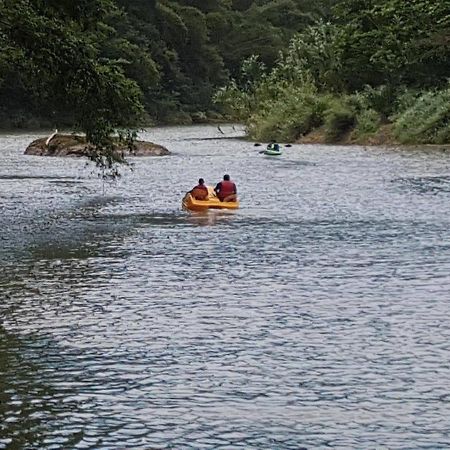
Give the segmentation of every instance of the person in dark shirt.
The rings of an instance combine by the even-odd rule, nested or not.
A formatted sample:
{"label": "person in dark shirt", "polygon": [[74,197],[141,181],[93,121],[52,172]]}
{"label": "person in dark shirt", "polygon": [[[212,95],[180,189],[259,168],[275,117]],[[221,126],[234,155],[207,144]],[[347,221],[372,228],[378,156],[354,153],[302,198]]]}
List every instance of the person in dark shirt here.
{"label": "person in dark shirt", "polygon": [[267,146],[267,150],[276,151],[280,151],[280,147],[279,144],[274,141],[270,141],[272,142]]}

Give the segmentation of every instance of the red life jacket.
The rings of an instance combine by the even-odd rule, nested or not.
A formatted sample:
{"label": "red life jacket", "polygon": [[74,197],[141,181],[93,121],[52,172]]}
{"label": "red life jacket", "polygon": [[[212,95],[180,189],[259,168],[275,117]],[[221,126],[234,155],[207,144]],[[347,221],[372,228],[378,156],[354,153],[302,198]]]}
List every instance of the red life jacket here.
{"label": "red life jacket", "polygon": [[206,186],[204,185],[197,185],[192,189],[191,194],[195,199],[200,200],[206,200],[208,197],[208,190]]}
{"label": "red life jacket", "polygon": [[236,192],[236,188],[235,184],[231,181],[221,181],[220,186],[220,190],[218,194],[219,199],[223,201],[226,197]]}

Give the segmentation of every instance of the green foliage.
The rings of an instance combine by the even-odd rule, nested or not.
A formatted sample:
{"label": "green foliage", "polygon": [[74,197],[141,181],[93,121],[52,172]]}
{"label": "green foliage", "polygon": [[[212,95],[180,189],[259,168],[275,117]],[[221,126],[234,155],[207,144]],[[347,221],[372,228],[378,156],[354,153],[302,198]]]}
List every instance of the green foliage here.
{"label": "green foliage", "polygon": [[[322,125],[329,140],[337,140],[353,126],[355,135],[369,135],[389,121],[398,121],[396,127],[398,139],[440,142],[449,138],[446,129],[445,88],[450,71],[450,3],[422,0],[192,0],[0,0],[0,120],[25,124],[36,118],[35,123],[76,124],[88,134],[90,140],[107,156],[115,130],[147,123],[200,121],[220,111],[235,119],[246,121],[253,136],[291,140]],[[105,163],[113,162],[113,151]]]}
{"label": "green foliage", "polygon": [[387,122],[389,117],[394,113],[396,106],[396,99],[399,94],[399,90],[390,85],[382,85],[374,88],[366,84],[362,90],[349,97],[349,100],[357,111],[368,111],[372,110],[376,112],[379,117],[382,121]]}
{"label": "green foliage", "polygon": [[341,99],[331,102],[329,109],[326,110],[324,116],[324,124],[325,138],[327,142],[336,142],[355,125],[356,119],[355,111]]}
{"label": "green foliage", "polygon": [[365,2],[358,0],[342,0],[335,6],[336,20],[342,30],[341,45],[344,65],[343,73],[347,86],[351,89],[361,89],[365,84],[376,85],[382,84],[435,86],[444,83],[449,73],[450,49],[450,3],[426,0],[373,0]]}
{"label": "green foliage", "polygon": [[258,55],[252,55],[243,61],[241,68],[241,75],[240,79],[242,88],[247,91],[253,90],[258,83],[263,80],[266,72],[266,68],[265,64],[260,61]]}
{"label": "green foliage", "polygon": [[288,86],[279,92],[278,100],[272,100],[268,98],[264,101],[260,100],[260,108],[249,118],[248,125],[249,134],[254,138],[258,140],[269,140],[273,139],[284,142],[290,142],[322,125],[324,121],[324,115],[329,105],[330,97],[324,95],[318,94],[312,86],[306,86],[302,89],[298,89]]}
{"label": "green foliage", "polygon": [[378,131],[381,125],[381,118],[379,113],[373,109],[362,109],[356,116],[356,125],[353,131],[353,137],[358,139],[362,139],[374,134]]}
{"label": "green foliage", "polygon": [[[294,36],[275,64],[264,70],[262,76],[247,77],[248,68],[262,60],[255,57],[247,62],[215,99],[219,103],[225,102],[229,115],[235,109],[240,119],[248,115],[247,125],[252,136],[257,139],[292,140],[320,126],[328,142],[338,141],[353,130],[352,136],[360,139],[376,133],[382,125],[394,122],[395,135],[402,142],[449,142],[448,89],[417,94],[424,89],[443,86],[450,72],[450,3],[425,0],[372,0],[365,2],[358,0],[343,0],[334,2],[317,2],[316,8],[308,1],[298,3],[307,16],[313,17],[320,4],[327,12],[334,3],[334,15],[322,14],[329,22],[320,19]],[[247,7],[249,12],[259,11],[272,26],[284,20],[280,12],[286,7],[292,9],[292,0],[260,0]]]}
{"label": "green foliage", "polygon": [[[146,123],[165,121],[187,121],[189,115],[198,116],[214,108],[211,100],[215,90],[227,82],[230,73],[237,77],[243,59],[259,54],[259,61],[271,68],[291,37],[322,14],[329,12],[328,1],[269,0],[7,0],[0,0],[0,122],[8,117],[38,117],[38,122],[71,125],[80,114],[73,108],[80,102],[74,102],[69,93],[64,92],[67,78],[74,87],[77,82],[88,83],[88,76],[109,78],[117,69],[123,74],[122,79],[113,78],[124,86],[126,78],[135,82],[126,84],[133,92],[128,96],[131,108],[138,97],[146,111],[141,115]],[[254,82],[256,74],[248,72],[238,83]],[[110,70],[92,70],[93,62]],[[87,69],[86,61],[92,62],[92,67]],[[72,75],[72,70],[78,74],[76,80]],[[123,116],[133,117],[134,113]]]}
{"label": "green foliage", "polygon": [[424,94],[420,90],[403,87],[398,90],[397,95],[394,102],[393,108],[393,112],[390,119],[395,121],[398,117],[401,114],[411,107],[413,107],[419,97]]}
{"label": "green foliage", "polygon": [[265,20],[273,26],[298,31],[313,23],[313,16],[311,11],[304,11],[300,8],[298,3],[293,0],[273,0],[261,6],[259,9],[260,16],[262,20]]}
{"label": "green foliage", "polygon": [[170,6],[162,4],[158,4],[156,9],[157,13],[157,19],[159,23],[164,24],[164,27],[160,27],[160,34],[166,44],[173,46],[183,45],[182,44],[187,41],[188,31],[187,27],[178,13],[171,8]]}
{"label": "green foliage", "polygon": [[211,43],[217,46],[220,46],[224,36],[230,33],[232,25],[228,16],[218,12],[214,12],[206,15],[206,18],[209,38]]}
{"label": "green foliage", "polygon": [[253,2],[253,0],[232,0],[233,9],[234,9],[238,11],[243,11],[248,10],[251,6]]}
{"label": "green foliage", "polygon": [[335,26],[329,23],[319,22],[317,25],[309,27],[302,33],[295,36],[290,43],[287,52],[283,56],[279,64],[281,70],[287,78],[294,82],[298,82],[302,83],[305,79],[313,80],[318,88],[325,91],[341,91],[343,86],[341,75],[341,59],[340,50],[337,44],[339,36],[339,29]]}
{"label": "green foliage", "polygon": [[218,89],[214,95],[213,100],[215,103],[220,104],[224,113],[236,120],[245,122],[248,118],[252,108],[250,102],[252,95],[240,90],[234,81],[232,81],[225,87]]}
{"label": "green foliage", "polygon": [[409,144],[414,143],[423,143],[442,144],[450,142],[450,85],[444,90],[427,92],[418,97],[414,103],[397,117],[394,124],[394,135],[398,138],[401,143]]}
{"label": "green foliage", "polygon": [[[7,107],[11,106],[13,113],[17,94],[22,106],[27,106],[39,116],[49,117],[56,126],[61,117],[67,117],[67,111],[70,111],[72,122],[85,132],[91,153],[91,159],[100,167],[115,174],[115,163],[123,161],[123,157],[113,150],[113,136],[118,128],[137,125],[142,115],[141,92],[135,82],[125,76],[124,71],[117,61],[105,58],[100,59],[100,43],[110,32],[110,28],[100,22],[115,11],[114,3],[104,0],[90,2],[42,4],[26,0],[4,0],[2,4],[1,37],[7,43],[6,52],[2,51],[0,59],[4,82],[0,89],[0,96]],[[99,28],[103,31],[95,34]]]}

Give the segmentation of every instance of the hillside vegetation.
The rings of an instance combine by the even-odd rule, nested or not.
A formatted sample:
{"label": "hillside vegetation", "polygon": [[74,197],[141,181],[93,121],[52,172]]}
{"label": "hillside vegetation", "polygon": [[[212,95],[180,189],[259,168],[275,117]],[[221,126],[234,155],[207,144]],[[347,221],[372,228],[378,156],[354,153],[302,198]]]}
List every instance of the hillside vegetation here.
{"label": "hillside vegetation", "polygon": [[314,139],[327,142],[397,142],[406,144],[419,143],[441,144],[450,142],[450,3],[419,0],[404,2],[400,0],[343,0],[337,2],[328,20],[320,20],[294,36],[274,66],[269,68],[263,60],[255,55],[242,63],[240,74],[216,93],[215,99],[232,117],[246,122],[251,136],[258,140],[270,140],[289,141]]}
{"label": "hillside vegetation", "polygon": [[273,67],[279,55],[294,35],[328,14],[331,1],[293,0],[16,0],[0,0],[0,125],[17,127],[78,122],[93,119],[92,114],[115,125],[126,117],[129,123],[187,123],[216,117],[220,111],[210,101],[214,92],[238,74],[243,60],[256,53],[267,67]]}
{"label": "hillside vegetation", "polygon": [[[450,3],[420,0],[170,0],[0,0],[0,128],[74,126],[86,132],[89,141],[104,149],[110,147],[109,137],[114,131],[155,123],[191,123],[225,118],[245,122],[252,137],[259,140],[292,141],[316,132],[327,141],[365,141],[382,132],[391,139],[406,143],[443,143],[449,141],[450,98]],[[128,131],[120,134],[125,141],[134,139]]]}

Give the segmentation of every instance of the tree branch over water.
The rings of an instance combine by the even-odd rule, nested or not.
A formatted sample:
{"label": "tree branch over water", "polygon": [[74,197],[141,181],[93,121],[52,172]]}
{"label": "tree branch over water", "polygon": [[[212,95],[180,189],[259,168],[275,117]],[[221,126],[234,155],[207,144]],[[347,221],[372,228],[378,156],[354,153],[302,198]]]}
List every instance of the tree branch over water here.
{"label": "tree branch over water", "polygon": [[89,2],[89,11],[85,11],[82,1],[68,6],[54,2],[45,2],[25,0],[5,0],[1,2],[0,37],[1,50],[0,59],[0,83],[11,85],[20,92],[25,102],[53,117],[55,125],[70,113],[78,130],[84,132],[91,150],[90,157],[101,169],[112,169],[115,164],[124,161],[120,153],[114,151],[114,143],[117,139],[117,129],[126,129],[118,136],[129,140],[135,135],[128,128],[138,126],[143,114],[142,95],[137,83],[126,76],[120,62],[100,56],[100,41],[115,32],[102,21],[116,9],[111,0],[94,0]]}

